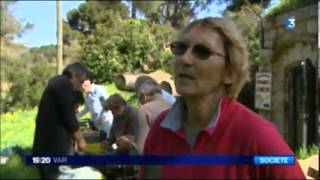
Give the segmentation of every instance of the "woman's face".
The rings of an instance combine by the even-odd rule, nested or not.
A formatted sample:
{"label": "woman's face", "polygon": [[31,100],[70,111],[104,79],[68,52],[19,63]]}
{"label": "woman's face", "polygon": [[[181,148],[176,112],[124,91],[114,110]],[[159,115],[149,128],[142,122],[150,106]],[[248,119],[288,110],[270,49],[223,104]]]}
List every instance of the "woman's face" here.
{"label": "woman's face", "polygon": [[218,92],[224,92],[224,86],[226,83],[230,83],[231,79],[227,73],[225,60],[226,53],[224,49],[224,44],[223,39],[217,31],[198,25],[196,25],[180,37],[176,42],[172,43],[171,48],[175,56],[172,63],[174,72],[175,84],[177,92],[183,96],[201,96]]}

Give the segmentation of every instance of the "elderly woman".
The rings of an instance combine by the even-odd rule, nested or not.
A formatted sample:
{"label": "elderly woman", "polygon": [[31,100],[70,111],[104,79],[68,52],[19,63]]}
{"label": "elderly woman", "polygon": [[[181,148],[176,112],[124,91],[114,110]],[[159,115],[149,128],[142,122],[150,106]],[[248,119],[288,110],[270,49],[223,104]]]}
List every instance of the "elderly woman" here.
{"label": "elderly woman", "polygon": [[[171,43],[171,50],[174,55],[173,66],[176,90],[181,96],[176,102],[171,109],[162,113],[158,116],[150,130],[144,146],[144,154],[149,155],[237,155],[286,155],[293,154],[271,123],[239,103],[236,98],[248,76],[248,60],[246,47],[235,26],[222,18],[210,17],[197,20],[188,25],[178,36],[175,42]],[[266,178],[270,179],[277,178],[296,178],[300,179],[305,177],[296,161],[294,165],[278,166],[228,165],[190,165],[182,166],[178,165],[146,166],[142,168],[142,177],[167,179],[206,178],[232,179],[237,178]]]}

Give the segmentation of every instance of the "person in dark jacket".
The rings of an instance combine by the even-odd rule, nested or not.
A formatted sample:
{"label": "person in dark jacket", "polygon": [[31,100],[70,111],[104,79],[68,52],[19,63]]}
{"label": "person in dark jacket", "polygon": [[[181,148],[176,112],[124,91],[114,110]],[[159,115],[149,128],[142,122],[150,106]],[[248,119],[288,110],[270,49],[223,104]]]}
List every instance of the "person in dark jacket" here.
{"label": "person in dark jacket", "polygon": [[111,126],[110,135],[108,139],[103,143],[106,149],[110,148],[115,147],[115,154],[136,154],[137,149],[134,141],[136,133],[137,123],[137,109],[129,104],[118,94],[113,94],[105,101],[103,106],[105,110],[110,110],[112,113],[114,118]]}
{"label": "person in dark jacket", "polygon": [[[77,62],[76,63],[70,64],[64,69],[62,75],[58,75],[50,79],[42,95],[38,109],[38,112],[36,118],[36,123],[32,154],[35,156],[60,155],[73,155],[73,143],[75,143],[78,150],[83,150],[86,145],[86,143],[80,132],[79,125],[75,115],[75,97],[74,92],[80,90],[83,82],[88,79],[88,71],[85,66]],[[59,172],[58,170],[58,166],[38,166],[42,178],[47,179],[52,179],[57,177]]]}
{"label": "person in dark jacket", "polygon": [[74,91],[74,108],[76,113],[80,112],[79,111],[79,107],[84,104],[84,100],[85,102],[84,97],[82,91],[78,90],[76,91]]}

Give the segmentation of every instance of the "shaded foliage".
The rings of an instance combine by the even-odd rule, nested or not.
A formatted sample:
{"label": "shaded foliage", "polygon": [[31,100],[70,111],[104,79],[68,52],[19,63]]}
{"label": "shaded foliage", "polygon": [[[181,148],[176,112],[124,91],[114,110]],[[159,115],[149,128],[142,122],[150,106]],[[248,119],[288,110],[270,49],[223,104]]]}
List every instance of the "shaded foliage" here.
{"label": "shaded foliage", "polygon": [[181,28],[187,24],[187,23],[196,18],[196,15],[199,10],[203,10],[207,8],[213,1],[214,0],[202,0],[190,1],[179,0],[175,1],[166,1],[166,3],[161,8],[161,18],[170,22],[171,26],[178,29]]}
{"label": "shaded foliage", "polygon": [[319,1],[317,0],[302,0],[304,1],[298,0],[279,0],[279,2],[276,6],[272,7],[268,13],[267,12],[267,16],[274,16],[287,12],[295,10],[299,8],[307,6],[313,4],[315,4]]}
{"label": "shaded foliage", "polygon": [[[231,19],[234,22],[241,32],[248,48],[249,54],[249,60],[251,65],[255,65],[260,63],[260,57],[259,52],[260,48],[259,33],[260,33],[259,26],[259,20],[257,17],[248,6],[243,6],[238,12],[226,11],[224,13],[224,17]],[[254,6],[255,9],[259,12],[263,11],[262,10],[259,6]]]}
{"label": "shaded foliage", "polygon": [[[218,3],[226,3],[228,4],[226,8],[227,11],[231,11],[235,12],[240,11],[242,7],[247,5],[245,1],[246,0],[218,0]],[[248,0],[249,3],[253,5],[257,5],[264,9],[268,8],[271,2],[271,0]]]}
{"label": "shaded foliage", "polygon": [[[240,93],[237,99],[251,109],[255,110],[254,104],[255,98],[254,100],[255,94],[255,75],[258,70],[260,63],[260,49],[259,28],[259,24],[258,20],[256,16],[248,6],[244,5],[236,12],[226,10],[224,13],[224,17],[231,19],[236,25],[241,32],[243,36],[247,46],[249,54],[250,72],[250,80],[245,84]],[[263,10],[257,5],[253,7],[260,13]]]}
{"label": "shaded foliage", "polygon": [[[199,10],[203,10],[207,8],[214,0],[197,0],[193,1],[175,0],[176,1],[168,0],[165,1],[131,1],[132,9],[133,9],[131,14],[135,14],[135,10],[138,10],[143,13],[145,17],[156,23],[163,24],[169,23],[174,28],[178,29],[182,27],[192,20],[196,18],[197,13]],[[136,16],[132,15],[133,19]]]}

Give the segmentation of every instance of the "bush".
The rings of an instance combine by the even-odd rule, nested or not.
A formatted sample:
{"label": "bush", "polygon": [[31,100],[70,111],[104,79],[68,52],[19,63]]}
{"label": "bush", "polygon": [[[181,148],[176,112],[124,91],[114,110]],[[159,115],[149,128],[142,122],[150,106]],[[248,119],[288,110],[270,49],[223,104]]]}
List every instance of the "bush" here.
{"label": "bush", "polygon": [[106,24],[97,24],[96,28],[91,35],[90,35],[81,43],[83,48],[80,60],[89,68],[93,78],[98,83],[112,82],[119,74],[126,72],[150,72],[159,69],[167,69],[167,62],[171,59],[171,55],[167,47],[175,31],[169,26],[154,24],[146,20],[139,20],[127,19],[123,20],[119,18],[113,17],[115,18],[114,22],[109,22]]}
{"label": "bush", "polygon": [[38,105],[42,92],[46,85],[48,79],[52,76],[54,71],[54,67],[49,64],[45,61],[40,61],[33,64],[28,64],[17,61],[12,63],[12,67],[15,67],[15,70],[8,70],[7,77],[8,81],[12,83],[12,85],[8,93],[2,96],[3,99],[1,112],[6,112],[11,111],[15,109],[29,109],[34,107]]}
{"label": "bush", "polygon": [[298,159],[305,159],[311,156],[315,155],[319,153],[319,149],[318,146],[317,146],[313,144],[313,145],[310,146],[306,148],[301,148],[296,151],[295,154],[296,155]]}

